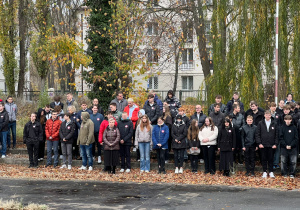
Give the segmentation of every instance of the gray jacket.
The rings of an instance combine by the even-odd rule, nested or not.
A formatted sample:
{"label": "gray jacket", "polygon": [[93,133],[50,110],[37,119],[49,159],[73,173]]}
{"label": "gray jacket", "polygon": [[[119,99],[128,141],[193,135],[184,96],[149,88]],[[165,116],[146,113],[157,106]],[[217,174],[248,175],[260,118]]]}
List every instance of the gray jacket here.
{"label": "gray jacket", "polygon": [[14,102],[10,103],[6,103],[5,105],[5,109],[8,113],[9,118],[9,122],[13,122],[16,121],[17,109],[18,111],[17,106]]}
{"label": "gray jacket", "polygon": [[[116,103],[117,107],[117,110],[121,112],[123,112],[124,108],[128,105],[128,103],[126,99],[123,99],[119,102],[117,98],[114,99],[110,102],[112,103]],[[108,109],[109,110],[110,110],[109,106]]]}
{"label": "gray jacket", "polygon": [[153,128],[151,124],[150,126],[150,131],[147,131],[147,130],[145,127],[143,131],[141,131],[140,124],[139,124],[136,129],[135,141],[134,145],[137,147],[139,142],[150,142],[150,148],[152,148],[152,134]]}

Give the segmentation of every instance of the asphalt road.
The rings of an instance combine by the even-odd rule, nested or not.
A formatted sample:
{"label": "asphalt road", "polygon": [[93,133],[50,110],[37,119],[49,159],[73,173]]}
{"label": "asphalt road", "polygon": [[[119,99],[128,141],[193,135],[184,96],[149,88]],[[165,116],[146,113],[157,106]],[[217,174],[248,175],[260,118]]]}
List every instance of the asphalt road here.
{"label": "asphalt road", "polygon": [[98,182],[66,181],[52,181],[34,180],[10,179],[0,178],[0,197],[4,200],[17,199],[22,200],[24,204],[31,203],[47,204],[51,209],[151,209],[183,209],[187,210],[196,209],[249,209],[253,210],[258,209],[281,209],[300,209],[300,191],[285,191],[265,189],[259,189],[235,187],[217,186],[199,186],[185,185],[163,184],[146,184]]}

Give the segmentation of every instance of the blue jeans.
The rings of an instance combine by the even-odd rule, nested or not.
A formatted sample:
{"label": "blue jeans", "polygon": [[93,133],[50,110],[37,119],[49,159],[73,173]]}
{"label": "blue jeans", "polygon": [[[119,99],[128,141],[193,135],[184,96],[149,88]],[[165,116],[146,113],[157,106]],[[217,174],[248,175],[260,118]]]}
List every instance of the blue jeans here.
{"label": "blue jeans", "polygon": [[147,171],[145,170],[150,171],[150,142],[142,142],[138,143],[140,154],[140,170]]}
{"label": "blue jeans", "polygon": [[2,133],[1,131],[1,135],[2,147],[2,152],[1,150],[2,155],[6,155],[7,145],[6,146],[7,138],[8,131],[3,131]]}
{"label": "blue jeans", "polygon": [[10,147],[11,145],[11,135],[10,135],[12,131],[13,141],[13,147],[17,146],[16,145],[16,121],[13,122],[10,122],[8,125],[8,131],[7,142],[7,146]]}
{"label": "blue jeans", "polygon": [[92,149],[92,145],[94,144],[91,144],[87,145],[80,145],[80,152],[82,159],[82,164],[83,166],[87,166],[87,160],[88,158],[88,162],[89,166],[93,166],[93,162]]}
{"label": "blue jeans", "polygon": [[53,147],[54,155],[54,165],[57,166],[58,164],[58,149],[59,141],[53,141],[47,140],[47,165],[51,165],[52,159],[52,149]]}

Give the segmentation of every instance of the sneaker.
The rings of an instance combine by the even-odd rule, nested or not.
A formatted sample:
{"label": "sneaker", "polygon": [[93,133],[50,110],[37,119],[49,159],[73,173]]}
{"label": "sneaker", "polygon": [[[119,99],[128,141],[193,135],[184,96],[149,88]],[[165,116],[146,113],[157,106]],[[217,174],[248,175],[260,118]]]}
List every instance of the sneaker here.
{"label": "sneaker", "polygon": [[137,159],[138,162],[140,162],[140,159]]}
{"label": "sneaker", "polygon": [[68,170],[71,170],[72,168],[72,166],[70,165],[68,165]]}
{"label": "sneaker", "polygon": [[45,159],[41,158],[40,157],[39,161],[43,161]]}
{"label": "sneaker", "polygon": [[200,163],[204,164],[202,163],[204,163],[204,159],[200,159]]}
{"label": "sneaker", "polygon": [[183,173],[183,169],[182,166],[179,170],[179,173],[182,174]]}
{"label": "sneaker", "polygon": [[144,171],[145,170],[140,170],[140,173],[143,173]]}
{"label": "sneaker", "polygon": [[60,155],[59,159],[62,160],[63,159],[63,155]]}
{"label": "sneaker", "polygon": [[62,169],[66,168],[68,167],[64,164],[59,168]]}
{"label": "sneaker", "polygon": [[267,172],[263,172],[262,178],[267,178]]}
{"label": "sneaker", "polygon": [[91,166],[90,165],[88,170],[91,171],[93,170],[93,167]]}
{"label": "sneaker", "polygon": [[120,172],[122,173],[126,170],[123,169],[121,169]]}
{"label": "sneaker", "polygon": [[175,174],[178,174],[179,172],[178,168],[175,169]]}
{"label": "sneaker", "polygon": [[54,155],[53,154],[52,159],[54,159]]}
{"label": "sneaker", "polygon": [[284,178],[287,178],[287,175],[283,175]]}
{"label": "sneaker", "polygon": [[98,156],[98,164],[101,164],[101,156]]}
{"label": "sneaker", "polygon": [[290,175],[290,178],[293,179],[295,178],[294,175]]}
{"label": "sneaker", "polygon": [[165,164],[166,164],[170,161],[167,160],[165,160]]}
{"label": "sneaker", "polygon": [[270,178],[275,178],[275,177],[273,172],[270,172],[269,174]]}
{"label": "sneaker", "polygon": [[129,169],[125,169],[127,170],[124,172],[128,173],[132,170]]}
{"label": "sneaker", "polygon": [[4,155],[2,155],[1,158],[6,158],[6,156]]}
{"label": "sneaker", "polygon": [[145,170],[145,173],[149,173],[149,171],[147,170]]}
{"label": "sneaker", "polygon": [[86,166],[82,166],[78,169],[81,170],[87,170],[87,167]]}

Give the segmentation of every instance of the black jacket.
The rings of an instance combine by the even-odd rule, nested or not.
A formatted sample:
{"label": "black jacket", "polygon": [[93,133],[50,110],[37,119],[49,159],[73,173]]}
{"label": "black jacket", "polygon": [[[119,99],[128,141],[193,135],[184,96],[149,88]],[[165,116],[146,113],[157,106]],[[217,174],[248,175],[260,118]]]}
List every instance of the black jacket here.
{"label": "black jacket", "polygon": [[25,124],[23,132],[23,142],[24,144],[29,143],[35,143],[42,142],[43,140],[43,132],[42,125],[37,121],[36,121],[33,123],[30,121]]}
{"label": "black jacket", "polygon": [[143,108],[145,110],[145,114],[149,117],[150,120],[152,125],[156,125],[157,124],[157,120],[160,115],[160,109],[159,105],[155,102],[154,103],[151,107],[148,100]]}
{"label": "black jacket", "polygon": [[[171,133],[172,137],[172,148],[175,149],[185,149],[186,147],[186,143],[187,129],[185,124],[184,121],[181,121],[179,125],[175,120],[175,122],[172,127]],[[181,143],[176,142],[175,139],[176,139]]]}
{"label": "black jacket", "polygon": [[233,150],[231,149],[236,147],[236,138],[235,129],[231,127],[227,129],[223,126],[223,127],[220,131],[219,129],[218,140],[218,148],[220,148],[220,151],[231,151]]}
{"label": "black jacket", "polygon": [[[231,113],[233,110],[234,99],[232,97],[232,100],[229,100],[226,107],[227,114]],[[244,110],[244,105],[238,98],[238,100],[240,107],[240,112],[242,112],[243,114]]]}
{"label": "black jacket", "polygon": [[1,112],[0,113],[0,132],[8,131],[9,118],[8,113],[5,109]]}
{"label": "black jacket", "polygon": [[247,125],[244,125],[241,130],[242,147],[244,148],[245,147],[256,147],[255,134],[256,130],[256,126],[252,124],[251,126]]}
{"label": "black jacket", "polygon": [[264,118],[264,112],[263,112],[258,109],[258,112],[254,114],[252,110],[247,113],[244,115],[245,121],[246,121],[248,115],[251,115],[253,118],[253,124],[257,126],[259,122],[263,120]]}
{"label": "black jacket", "polygon": [[[50,108],[54,109],[55,107],[56,106],[54,101],[50,103]],[[62,111],[64,107],[64,105],[61,101],[60,103],[59,106],[60,104]]]}
{"label": "black jacket", "polygon": [[[59,134],[61,142],[69,144],[72,144],[74,140],[74,135],[76,127],[75,122],[71,120],[68,124],[67,121],[62,122],[61,126],[60,127]],[[63,141],[64,137],[66,139],[64,140],[68,140],[67,141]]]}
{"label": "black jacket", "polygon": [[233,112],[229,115],[232,117],[232,123],[234,128],[239,129],[246,124],[245,123],[244,117],[241,113],[237,113],[236,116]]}
{"label": "black jacket", "polygon": [[[228,113],[227,112],[226,108],[227,108],[225,104],[220,103],[221,107],[220,108],[220,112],[224,114]],[[208,110],[208,115],[210,115],[210,113],[214,112],[214,104],[211,104]]]}
{"label": "black jacket", "polygon": [[292,123],[288,126],[285,124],[281,126],[279,137],[280,146],[283,148],[286,148],[286,146],[291,146],[292,148],[296,148],[298,143],[298,134],[297,129]]}
{"label": "black jacket", "polygon": [[133,124],[131,120],[129,119],[121,119],[120,123],[119,121],[117,127],[119,129],[120,135],[120,141],[123,140],[124,140],[124,144],[119,143],[122,145],[124,145],[131,146],[132,144],[133,128]]}
{"label": "black jacket", "polygon": [[210,113],[209,117],[211,117],[213,122],[214,122],[215,126],[218,127],[219,132],[222,129],[225,118],[224,114],[220,112],[216,113],[214,111]]}
{"label": "black jacket", "polygon": [[269,131],[267,130],[267,126],[265,120],[263,120],[257,125],[256,134],[256,141],[257,145],[261,144],[265,147],[271,147],[274,145],[278,145],[278,129],[276,124],[274,120],[272,120],[270,125],[269,127]]}
{"label": "black jacket", "polygon": [[197,115],[196,111],[194,114],[194,115],[191,116],[190,123],[188,124],[191,124],[192,120],[195,119],[198,121],[198,127],[201,128],[205,122],[205,120],[207,116],[201,111],[199,118],[199,121]]}

